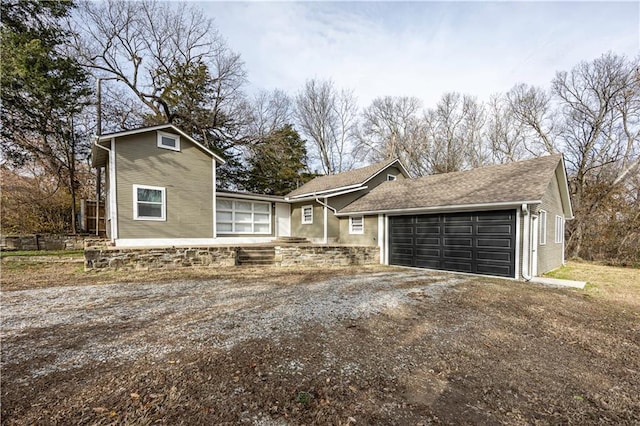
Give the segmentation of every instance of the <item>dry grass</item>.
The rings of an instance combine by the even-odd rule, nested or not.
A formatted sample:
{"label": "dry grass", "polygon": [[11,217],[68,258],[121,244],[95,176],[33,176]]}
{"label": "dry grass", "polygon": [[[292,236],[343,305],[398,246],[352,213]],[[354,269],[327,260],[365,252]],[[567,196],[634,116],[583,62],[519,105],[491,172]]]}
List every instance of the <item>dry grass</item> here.
{"label": "dry grass", "polygon": [[249,267],[227,268],[188,268],[145,271],[93,271],[85,272],[82,263],[68,263],[29,261],[21,260],[13,261],[10,257],[1,262],[0,279],[0,290],[5,291],[11,291],[41,288],[86,285],[105,285],[124,282],[131,283],[168,282],[178,280],[210,280],[243,279],[250,282],[263,281],[286,284],[293,284],[302,282],[315,281],[342,275],[364,272],[372,272],[391,269],[380,266],[344,267],[326,267],[322,269],[305,267],[285,268],[261,268]]}
{"label": "dry grass", "polygon": [[584,294],[595,297],[611,301],[630,305],[637,308],[640,307],[640,268],[629,268],[615,267],[592,263],[585,262],[569,261],[567,265],[557,269],[547,274],[550,277],[564,279],[569,279],[588,282]]}
{"label": "dry grass", "polygon": [[[212,306],[220,301],[215,289],[242,297],[238,308],[217,312],[212,308],[150,316],[146,321],[124,315],[113,323],[90,319],[93,306],[65,307],[65,312],[78,313],[83,323],[44,329],[35,322],[4,343],[16,348],[46,347],[45,337],[56,342],[47,355],[27,362],[3,359],[2,384],[2,424],[242,424],[265,425],[334,424],[535,424],[640,424],[640,282],[637,270],[573,262],[551,274],[555,277],[589,281],[587,290],[558,289],[500,279],[459,277],[453,286],[441,286],[448,278],[427,272],[422,276],[381,267],[366,268],[177,270],[146,273],[83,273],[78,266],[44,265],[3,265],[3,288],[26,289],[30,280],[36,286],[103,284],[117,281],[142,282],[201,280],[217,285],[208,292]],[[399,303],[372,316],[305,322],[289,328],[277,324],[278,315],[294,309],[303,300],[320,303],[329,310],[365,293],[374,301],[392,292],[404,294]],[[118,351],[106,355],[106,362],[33,376],[59,361],[57,348],[77,352],[93,350],[99,344],[114,343],[122,350],[142,339],[147,345],[174,345],[174,350],[163,357],[143,356],[131,362],[117,362]],[[212,339],[254,329],[268,318],[277,326],[267,334],[227,346],[217,346],[210,341],[186,342],[183,333],[173,336],[167,330],[202,328]],[[163,293],[153,296],[135,290],[136,299],[100,299],[100,310],[124,312],[136,303],[140,312],[156,312]],[[347,280],[355,274],[367,275],[369,286],[345,285],[328,300],[325,279],[342,276]],[[198,286],[164,286],[185,307]],[[390,288],[378,285],[379,273],[394,272]],[[49,306],[50,298],[39,300],[40,306]],[[234,328],[214,327],[220,321]],[[47,279],[38,276],[44,273],[53,274]]]}

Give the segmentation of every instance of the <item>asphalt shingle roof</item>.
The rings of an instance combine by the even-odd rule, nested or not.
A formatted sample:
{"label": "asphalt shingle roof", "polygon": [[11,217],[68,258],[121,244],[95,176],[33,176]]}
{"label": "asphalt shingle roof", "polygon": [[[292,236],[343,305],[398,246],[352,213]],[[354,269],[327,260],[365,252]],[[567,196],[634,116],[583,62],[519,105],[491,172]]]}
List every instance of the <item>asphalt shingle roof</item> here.
{"label": "asphalt shingle roof", "polygon": [[287,197],[293,197],[306,194],[312,194],[323,191],[327,191],[353,185],[361,184],[388,166],[398,160],[394,159],[378,163],[365,167],[344,172],[332,175],[328,175],[317,177],[288,194]]}
{"label": "asphalt shingle roof", "polygon": [[405,179],[383,183],[342,209],[338,213],[353,213],[409,209],[432,208],[478,204],[485,204],[540,200],[553,176],[555,170],[562,158],[561,153],[528,160],[479,168],[466,171],[432,175],[414,179]]}

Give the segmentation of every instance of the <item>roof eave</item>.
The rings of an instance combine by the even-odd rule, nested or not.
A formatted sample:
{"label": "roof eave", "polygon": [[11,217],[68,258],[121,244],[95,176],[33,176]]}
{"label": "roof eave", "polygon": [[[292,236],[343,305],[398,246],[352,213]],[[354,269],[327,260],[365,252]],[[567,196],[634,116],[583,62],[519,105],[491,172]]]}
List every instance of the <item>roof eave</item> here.
{"label": "roof eave", "polygon": [[170,128],[175,131],[215,159],[220,164],[225,164],[226,162],[224,159],[194,139],[186,133],[174,125],[172,124],[163,124],[146,128],[129,130],[98,136],[97,142],[101,142],[121,137],[142,133],[160,130]]}
{"label": "roof eave", "polygon": [[503,209],[514,208],[519,207],[523,204],[538,204],[542,202],[541,200],[524,200],[520,201],[497,202],[491,203],[480,203],[457,205],[452,205],[424,207],[387,209],[373,210],[367,210],[351,212],[346,212],[340,211],[335,215],[341,217],[347,216],[384,214],[395,215],[403,215],[425,213],[441,213],[450,212],[486,210],[494,208]]}

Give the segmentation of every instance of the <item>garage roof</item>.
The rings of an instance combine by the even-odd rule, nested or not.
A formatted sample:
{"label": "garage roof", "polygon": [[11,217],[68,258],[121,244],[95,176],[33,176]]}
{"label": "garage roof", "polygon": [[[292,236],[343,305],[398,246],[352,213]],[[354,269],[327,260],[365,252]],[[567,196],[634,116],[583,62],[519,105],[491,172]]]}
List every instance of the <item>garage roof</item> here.
{"label": "garage roof", "polygon": [[529,160],[485,167],[465,171],[426,176],[421,178],[400,180],[383,183],[339,211],[339,215],[350,214],[383,213],[406,213],[413,211],[453,207],[462,209],[466,206],[485,206],[540,202],[552,178],[557,176],[565,182],[559,181],[566,217],[572,218],[562,154],[555,154]]}

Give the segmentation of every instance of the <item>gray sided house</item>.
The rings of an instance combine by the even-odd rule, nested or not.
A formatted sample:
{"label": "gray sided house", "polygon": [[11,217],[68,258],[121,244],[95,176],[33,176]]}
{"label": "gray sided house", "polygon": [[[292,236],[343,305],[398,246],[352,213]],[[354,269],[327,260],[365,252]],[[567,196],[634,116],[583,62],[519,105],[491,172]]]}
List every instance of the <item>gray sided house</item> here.
{"label": "gray sided house", "polygon": [[564,264],[564,223],[573,217],[563,159],[560,154],[507,164],[412,179],[399,160],[390,160],[339,174],[317,177],[284,197],[216,190],[216,166],[223,163],[222,159],[174,126],[162,125],[99,136],[93,148],[93,165],[106,170],[107,227],[108,236],[116,246],[234,245],[271,242],[279,237],[305,238],[311,243],[327,245],[371,246],[379,247],[381,263],[385,264],[527,279]]}
{"label": "gray sided house", "polygon": [[117,247],[231,244],[268,242],[277,236],[289,235],[289,204],[283,201],[283,197],[232,192],[224,192],[216,190],[216,167],[225,161],[173,125],[163,125],[102,135],[96,141],[92,150],[92,162],[94,167],[105,168],[106,223],[107,235]]}

